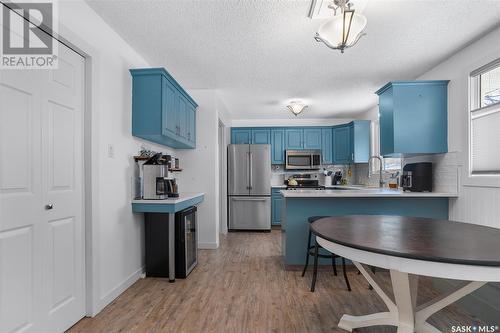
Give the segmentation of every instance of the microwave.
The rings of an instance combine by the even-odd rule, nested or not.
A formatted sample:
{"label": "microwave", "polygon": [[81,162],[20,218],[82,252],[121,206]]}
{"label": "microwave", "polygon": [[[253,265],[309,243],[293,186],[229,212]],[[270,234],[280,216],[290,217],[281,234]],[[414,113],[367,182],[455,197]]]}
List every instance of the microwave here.
{"label": "microwave", "polygon": [[321,163],[321,150],[286,150],[285,155],[285,169],[290,170],[319,170]]}

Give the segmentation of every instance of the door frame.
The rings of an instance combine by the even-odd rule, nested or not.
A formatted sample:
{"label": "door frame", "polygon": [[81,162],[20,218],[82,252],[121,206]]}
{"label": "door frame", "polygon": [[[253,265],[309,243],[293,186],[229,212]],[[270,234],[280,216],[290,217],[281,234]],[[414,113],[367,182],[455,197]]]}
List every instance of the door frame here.
{"label": "door frame", "polygon": [[98,217],[99,205],[98,176],[99,158],[98,152],[99,136],[99,128],[97,110],[97,100],[94,96],[98,96],[99,82],[95,79],[98,75],[100,53],[79,36],[59,22],[58,34],[51,34],[54,38],[84,58],[84,100],[83,111],[84,115],[83,128],[83,145],[84,159],[83,172],[84,176],[83,183],[83,198],[84,244],[84,278],[85,316],[93,317],[102,310],[105,306],[99,296],[99,273],[98,256],[99,250],[98,235],[99,215]]}
{"label": "door frame", "polygon": [[85,278],[85,316],[93,317],[105,307],[99,296],[99,269],[98,255],[100,246],[98,242],[99,208],[98,173],[99,159],[98,149],[99,139],[99,128],[97,110],[97,101],[99,82],[94,78],[98,77],[99,59],[99,52],[79,36],[59,22],[59,31],[57,35],[52,34],[54,38],[82,56],[84,60],[84,127],[83,131],[84,135],[84,210]]}
{"label": "door frame", "polygon": [[[100,68],[102,67],[101,52],[88,43],[79,35],[58,21],[58,33],[49,33],[50,29],[40,26],[43,31],[80,55],[84,58],[84,103],[83,110],[84,114],[83,131],[84,159],[83,172],[84,176],[83,185],[84,193],[83,197],[84,245],[84,272],[85,316],[92,317],[96,315],[106,306],[110,303],[109,297],[101,298],[100,293],[100,275],[99,254],[100,249],[98,232],[100,223],[99,214],[100,209],[99,180],[99,163],[100,159],[99,152],[100,137],[99,132],[100,125],[98,112],[99,108],[100,84],[98,80]],[[0,5],[9,5],[10,0],[0,0]],[[227,141],[225,135],[223,140]]]}
{"label": "door frame", "polygon": [[[98,234],[97,236],[99,198],[98,185],[98,170],[99,154],[92,154],[98,151],[99,137],[99,127],[97,113],[97,102],[94,96],[98,96],[99,82],[94,79],[98,74],[100,54],[98,50],[93,47],[78,35],[58,21],[58,34],[41,24],[40,29],[84,58],[84,77],[83,92],[84,96],[82,112],[84,117],[83,124],[83,211],[82,220],[84,224],[84,288],[85,316],[94,316],[106,305],[100,300],[98,292],[99,288],[99,267],[96,253],[99,251]],[[0,4],[10,9],[10,0],[2,0]]]}
{"label": "door frame", "polygon": [[219,117],[218,122],[218,150],[219,172],[219,227],[220,233],[224,234],[228,234],[228,208],[227,185],[227,143],[226,132],[227,128],[223,121]]}

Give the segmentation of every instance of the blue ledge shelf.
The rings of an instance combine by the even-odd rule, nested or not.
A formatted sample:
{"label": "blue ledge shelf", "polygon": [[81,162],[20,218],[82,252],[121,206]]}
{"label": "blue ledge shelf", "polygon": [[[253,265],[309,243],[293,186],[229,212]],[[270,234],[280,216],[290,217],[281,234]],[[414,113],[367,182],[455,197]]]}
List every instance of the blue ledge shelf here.
{"label": "blue ledge shelf", "polygon": [[185,209],[192,206],[195,206],[204,201],[204,193],[181,193],[179,198],[175,198],[160,200],[132,200],[132,209],[134,213],[174,213]]}

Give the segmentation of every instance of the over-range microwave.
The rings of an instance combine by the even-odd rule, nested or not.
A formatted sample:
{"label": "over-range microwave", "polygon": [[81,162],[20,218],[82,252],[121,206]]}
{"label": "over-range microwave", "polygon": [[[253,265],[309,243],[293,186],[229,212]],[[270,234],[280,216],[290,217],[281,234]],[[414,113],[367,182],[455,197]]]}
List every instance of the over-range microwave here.
{"label": "over-range microwave", "polygon": [[285,168],[288,170],[319,170],[321,163],[321,150],[286,150],[285,155]]}

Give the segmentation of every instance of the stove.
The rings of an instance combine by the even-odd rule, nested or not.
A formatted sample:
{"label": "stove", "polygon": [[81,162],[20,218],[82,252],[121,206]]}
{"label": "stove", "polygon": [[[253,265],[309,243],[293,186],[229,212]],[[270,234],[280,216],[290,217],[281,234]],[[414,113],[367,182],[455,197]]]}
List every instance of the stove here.
{"label": "stove", "polygon": [[326,188],[325,186],[317,185],[317,186],[299,185],[297,186],[287,186],[286,190],[299,190],[303,189],[320,190],[325,190]]}
{"label": "stove", "polygon": [[307,189],[320,190],[324,190],[326,186],[319,185],[319,180],[316,178],[313,179],[310,174],[297,174],[292,177],[297,181],[298,185],[288,185],[287,183],[287,190]]}

